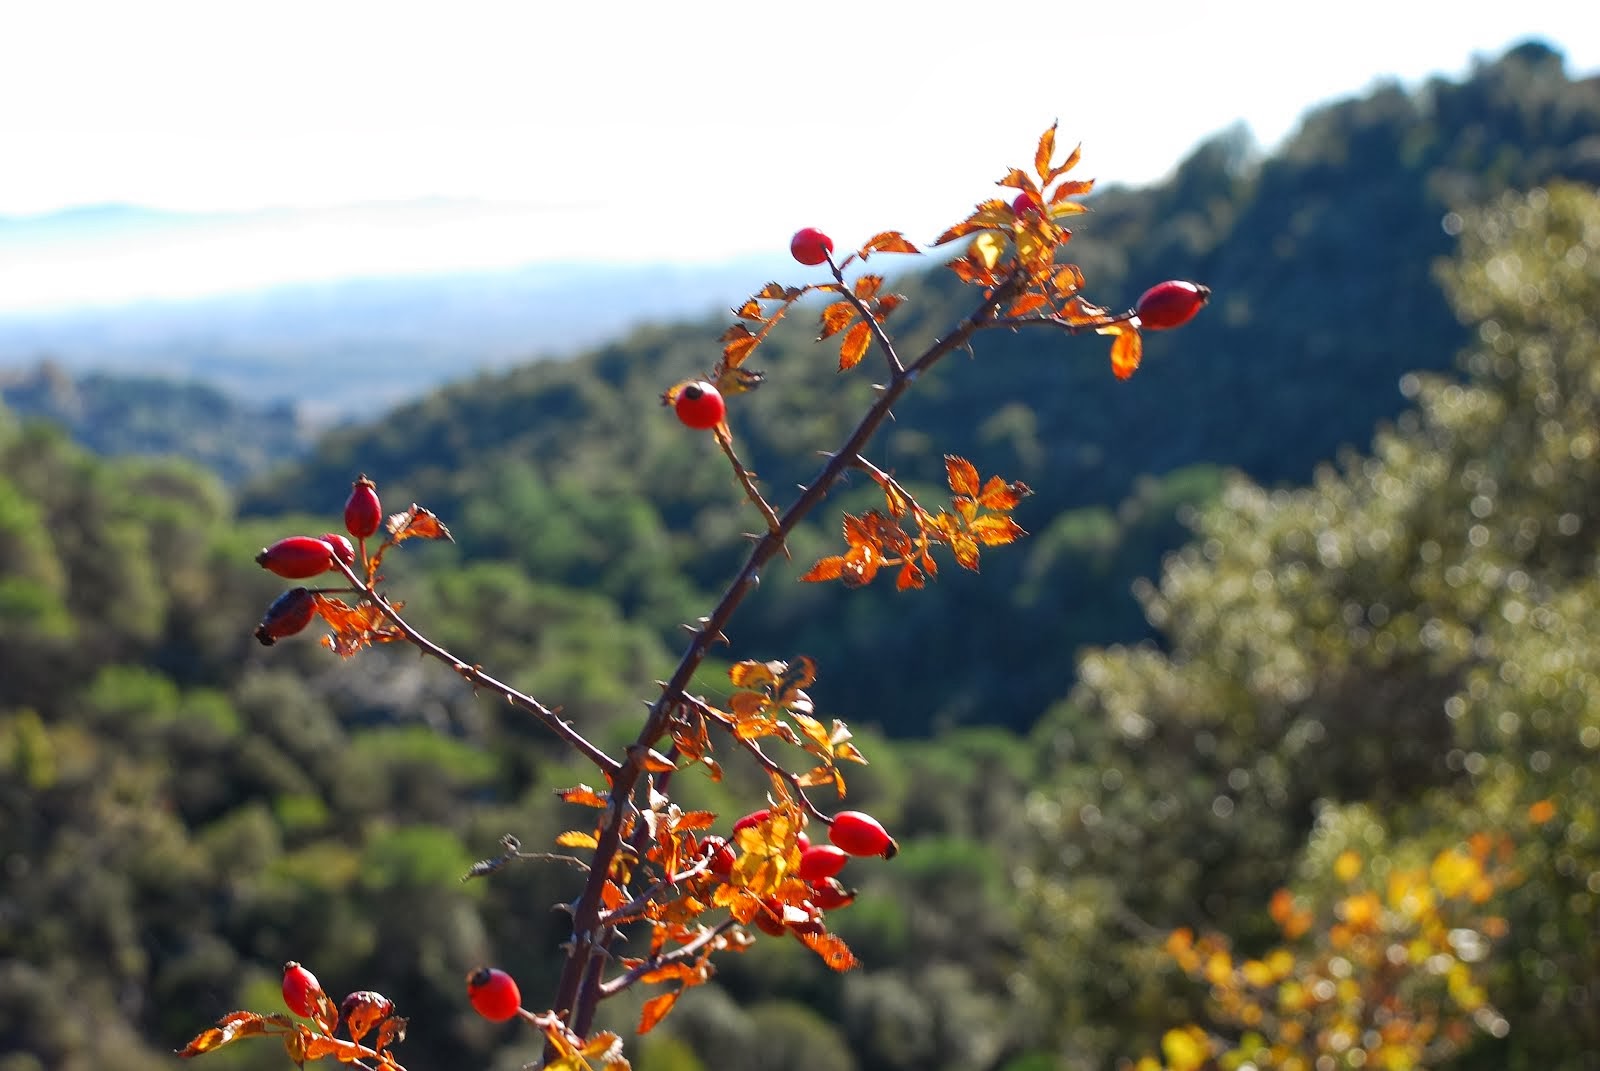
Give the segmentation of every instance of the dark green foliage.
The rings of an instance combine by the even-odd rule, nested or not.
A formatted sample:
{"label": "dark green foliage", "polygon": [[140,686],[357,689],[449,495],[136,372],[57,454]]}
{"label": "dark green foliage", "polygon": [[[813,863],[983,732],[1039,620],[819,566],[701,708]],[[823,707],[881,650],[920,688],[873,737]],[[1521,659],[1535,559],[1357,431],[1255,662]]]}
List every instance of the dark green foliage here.
{"label": "dark green foliage", "polygon": [[311,445],[312,431],[290,402],[256,406],[196,380],[181,381],[147,376],[92,373],[76,377],[47,361],[29,370],[19,370],[0,377],[0,401],[24,417],[47,420],[63,426],[75,440],[97,453],[108,455],[184,456],[212,470],[230,483],[237,483],[297,457]]}

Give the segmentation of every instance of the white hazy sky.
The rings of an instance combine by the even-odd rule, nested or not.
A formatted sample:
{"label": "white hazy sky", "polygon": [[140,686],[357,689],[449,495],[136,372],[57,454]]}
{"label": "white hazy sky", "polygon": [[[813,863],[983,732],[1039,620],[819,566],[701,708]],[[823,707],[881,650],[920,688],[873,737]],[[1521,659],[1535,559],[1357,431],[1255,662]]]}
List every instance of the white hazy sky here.
{"label": "white hazy sky", "polygon": [[[74,205],[117,202],[188,211],[252,211],[274,206],[321,207],[434,196],[514,204],[516,224],[477,226],[470,241],[434,221],[439,247],[457,261],[518,259],[703,260],[783,247],[797,226],[820,225],[845,244],[890,227],[927,240],[985,195],[1008,166],[1027,162],[1039,131],[1058,118],[1063,141],[1085,143],[1083,175],[1132,184],[1158,179],[1201,139],[1242,118],[1267,147],[1287,134],[1307,106],[1364,90],[1381,77],[1462,76],[1473,62],[1534,34],[1563,50],[1574,73],[1600,69],[1600,8],[1590,0],[1358,0],[1321,4],[1140,0],[1119,4],[955,2],[951,0],[498,2],[105,2],[0,2],[0,215],[39,214]],[[403,241],[431,242],[426,225]]]}

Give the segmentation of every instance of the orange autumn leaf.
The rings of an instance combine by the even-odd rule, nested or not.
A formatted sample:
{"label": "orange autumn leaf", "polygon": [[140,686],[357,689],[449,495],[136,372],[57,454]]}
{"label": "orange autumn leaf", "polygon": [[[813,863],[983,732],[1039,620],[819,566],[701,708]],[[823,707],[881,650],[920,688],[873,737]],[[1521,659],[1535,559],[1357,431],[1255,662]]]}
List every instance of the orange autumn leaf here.
{"label": "orange autumn leaf", "polygon": [[1126,379],[1132,376],[1139,366],[1142,358],[1142,338],[1137,328],[1126,322],[1120,322],[1105,325],[1097,329],[1097,333],[1114,335],[1111,353],[1112,368],[1115,376],[1120,379]]}
{"label": "orange autumn leaf", "polygon": [[419,538],[454,541],[448,529],[430,510],[413,503],[407,510],[396,513],[387,518],[385,526],[393,543],[399,543],[412,538]]}
{"label": "orange autumn leaf", "polygon": [[840,348],[839,371],[846,371],[858,364],[866,353],[871,341],[871,329],[865,322],[857,322],[846,334]]}
{"label": "orange autumn leaf", "polygon": [[835,971],[844,972],[859,966],[859,961],[841,938],[829,932],[820,933],[803,933],[798,935],[801,941],[821,958],[826,966]]}
{"label": "orange autumn leaf", "polygon": [[673,990],[651,998],[644,1003],[637,1030],[640,1035],[646,1034],[662,1021],[670,1011],[679,997],[681,990]]}
{"label": "orange autumn leaf", "polygon": [[899,231],[886,231],[875,235],[864,244],[859,251],[859,255],[863,260],[872,252],[904,253],[913,254],[920,252],[916,246]]}
{"label": "orange autumn leaf", "polygon": [[827,338],[844,329],[857,315],[855,307],[849,301],[841,300],[828,305],[820,315],[821,331],[818,337],[819,341]]}
{"label": "orange autumn leaf", "polygon": [[978,497],[980,490],[979,476],[975,466],[965,459],[954,455],[946,455],[944,459],[946,468],[948,485],[953,493],[970,498]]}

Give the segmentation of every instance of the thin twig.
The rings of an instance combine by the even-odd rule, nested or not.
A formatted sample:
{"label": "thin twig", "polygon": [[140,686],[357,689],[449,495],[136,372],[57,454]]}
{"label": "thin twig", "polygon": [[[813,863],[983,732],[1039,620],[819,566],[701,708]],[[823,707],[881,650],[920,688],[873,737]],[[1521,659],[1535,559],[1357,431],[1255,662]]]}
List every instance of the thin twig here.
{"label": "thin twig", "polygon": [[1137,317],[1136,311],[1130,310],[1125,312],[1099,317],[1086,321],[1073,321],[1057,314],[1014,317],[997,317],[987,326],[999,329],[1015,329],[1025,327],[1051,327],[1073,334],[1098,330],[1109,325],[1128,322]]}
{"label": "thin twig", "polygon": [[687,943],[661,955],[653,957],[600,986],[599,996],[604,999],[614,996],[630,987],[646,974],[672,964],[693,958],[702,949],[732,928],[737,922],[730,916]]}
{"label": "thin twig", "polygon": [[885,356],[891,374],[895,376],[904,375],[905,369],[886,331],[865,302],[855,294],[853,287],[845,283],[841,268],[834,263],[830,253],[828,263],[840,285],[840,292],[844,297],[856,310],[868,327]]}
{"label": "thin twig", "polygon": [[[780,532],[780,521],[775,511],[760,493],[754,482],[754,474],[745,468],[735,453],[730,434],[725,425],[720,425],[715,429],[714,436],[734,470],[746,494],[762,514],[767,524],[769,532],[776,533]],[[785,557],[789,556],[788,548],[784,546]]]}
{"label": "thin twig", "polygon": [[424,653],[448,665],[476,688],[483,688],[495,693],[532,714],[608,776],[613,777],[623,766],[589,741],[553,710],[537,700],[484,672],[479,666],[467,664],[426,637],[404,619],[391,603],[372,586],[365,582],[347,565],[336,558],[334,563],[350,580],[363,597],[377,607],[406,640]]}

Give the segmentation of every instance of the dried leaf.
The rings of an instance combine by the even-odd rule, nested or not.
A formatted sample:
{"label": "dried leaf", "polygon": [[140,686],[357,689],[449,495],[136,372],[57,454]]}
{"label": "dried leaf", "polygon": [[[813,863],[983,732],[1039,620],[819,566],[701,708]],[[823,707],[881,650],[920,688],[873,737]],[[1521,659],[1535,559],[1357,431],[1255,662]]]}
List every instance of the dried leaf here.
{"label": "dried leaf", "polygon": [[735,687],[748,689],[766,687],[775,684],[779,676],[788,667],[780,662],[760,662],[752,660],[743,660],[730,667],[728,674],[730,681]]}
{"label": "dried leaf", "polygon": [[844,572],[845,560],[843,556],[836,555],[822,558],[818,561],[804,574],[799,579],[805,582],[824,582],[839,579]]}
{"label": "dried leaf", "polygon": [[835,934],[828,932],[820,933],[802,933],[798,935],[803,943],[818,955],[829,968],[835,971],[846,971],[859,966],[859,962],[844,941]]}
{"label": "dried leaf", "polygon": [[723,364],[730,368],[737,368],[755,348],[759,341],[758,337],[748,332],[742,336],[729,340],[725,345],[723,351]]}
{"label": "dried leaf", "polygon": [[390,1016],[394,1010],[394,1003],[375,991],[357,991],[347,995],[341,1004],[340,1011],[347,1030],[354,1041],[359,1042],[380,1022]]}
{"label": "dried leaf", "polygon": [[1142,338],[1137,328],[1126,322],[1105,325],[1097,330],[1101,334],[1111,334],[1115,336],[1111,350],[1112,368],[1115,376],[1120,379],[1128,379],[1139,366],[1142,355]]}
{"label": "dried leaf", "polygon": [[1042,294],[1032,292],[1021,295],[1010,307],[1008,314],[1013,317],[1021,317],[1048,304],[1047,298]]}
{"label": "dried leaf", "polygon": [[979,476],[975,467],[968,461],[956,455],[945,455],[944,459],[946,468],[948,485],[954,494],[976,499],[980,490]]}
{"label": "dried leaf", "polygon": [[920,589],[925,586],[925,579],[920,569],[910,561],[905,561],[896,576],[896,590]]}
{"label": "dried leaf", "polygon": [[676,769],[675,763],[655,749],[648,749],[641,767],[647,773],[664,773]]}
{"label": "dried leaf", "polygon": [[860,255],[864,260],[871,252],[908,253],[913,254],[920,251],[898,231],[887,231],[875,235],[862,246]]}
{"label": "dried leaf", "polygon": [[1022,499],[1032,494],[1031,489],[1022,482],[1007,482],[998,476],[994,476],[985,484],[982,492],[978,499],[978,504],[984,508],[997,511],[1009,511],[1019,504]]}
{"label": "dried leaf", "polygon": [[594,834],[573,830],[561,833],[555,840],[557,846],[569,848],[590,849],[597,847],[597,840]]}
{"label": "dried leaf", "polygon": [[1047,185],[1063,174],[1074,168],[1080,161],[1082,145],[1078,144],[1062,164],[1050,168],[1047,173],[1043,175],[1044,181]]}
{"label": "dried leaf", "polygon": [[181,1058],[188,1058],[212,1051],[241,1038],[262,1035],[271,1021],[281,1019],[284,1026],[291,1025],[287,1016],[269,1017],[246,1011],[234,1011],[218,1021],[217,1026],[201,1032],[177,1053]]}
{"label": "dried leaf", "polygon": [[990,271],[994,270],[1003,257],[1005,250],[1005,242],[997,235],[985,230],[974,239],[970,249],[970,255]]}
{"label": "dried leaf", "polygon": [[397,544],[411,538],[439,539],[453,542],[450,532],[439,520],[437,516],[425,508],[413,503],[407,510],[391,515],[384,524],[392,542]]}
{"label": "dried leaf", "polygon": [[1007,187],[1032,193],[1036,188],[1031,178],[1024,172],[1017,168],[1011,168],[1003,178],[997,181],[997,185]]}
{"label": "dried leaf", "polygon": [[993,546],[1010,544],[1028,533],[1007,516],[987,515],[975,519],[970,526],[970,532],[979,543],[986,546]]}
{"label": "dried leaf", "polygon": [[820,316],[821,332],[818,337],[819,341],[827,338],[844,329],[857,315],[856,307],[848,301],[842,300],[831,304],[824,309]]}
{"label": "dried leaf", "polygon": [[681,990],[672,990],[651,998],[644,1003],[636,1033],[642,1035],[648,1033],[669,1013],[680,995]]}
{"label": "dried leaf", "polygon": [[[736,309],[732,310],[735,316],[741,319],[757,322],[765,322],[760,302],[752,297],[741,306]],[[729,341],[725,333],[722,341]]]}
{"label": "dried leaf", "polygon": [[839,371],[846,371],[858,364],[868,350],[871,340],[871,329],[865,322],[858,322],[847,333],[841,345],[839,363]]}
{"label": "dried leaf", "polygon": [[375,1050],[381,1053],[404,1040],[408,1023],[408,1018],[397,1016],[390,1016],[380,1024],[378,1035],[373,1046]]}
{"label": "dried leaf", "polygon": [[[1052,192],[1050,201],[1053,208],[1072,197],[1085,195],[1092,191],[1095,180],[1072,180],[1061,184]],[[1081,211],[1085,208],[1080,205],[1077,210]]]}
{"label": "dried leaf", "polygon": [[598,808],[603,808],[609,805],[609,797],[607,793],[597,791],[586,784],[580,784],[571,788],[559,790],[555,793],[563,802]]}
{"label": "dried leaf", "polygon": [[853,290],[856,297],[864,301],[869,301],[875,297],[884,283],[884,279],[881,275],[866,274],[858,278],[854,283]]}

